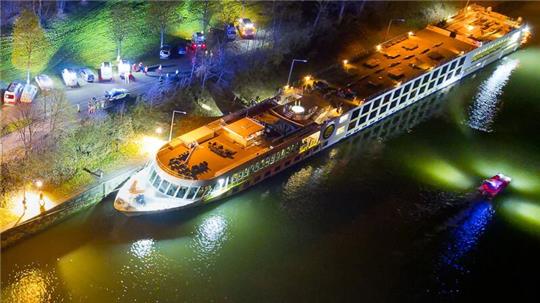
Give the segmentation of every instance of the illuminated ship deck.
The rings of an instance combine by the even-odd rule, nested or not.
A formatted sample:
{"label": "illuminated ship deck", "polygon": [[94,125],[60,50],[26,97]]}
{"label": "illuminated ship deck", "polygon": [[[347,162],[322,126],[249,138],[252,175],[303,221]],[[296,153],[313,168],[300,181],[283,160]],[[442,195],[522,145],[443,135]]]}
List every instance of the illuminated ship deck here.
{"label": "illuminated ship deck", "polygon": [[218,199],[245,189],[318,152],[408,107],[431,94],[445,89],[462,78],[516,50],[529,36],[529,29],[520,19],[514,20],[477,5],[472,5],[454,16],[416,32],[411,32],[382,43],[371,50],[332,67],[314,77],[306,77],[294,87],[286,87],[280,94],[244,110],[230,114],[176,138],[164,145],[157,153],[155,159],[142,171],[133,176],[119,192],[115,204],[116,209],[131,214],[177,209]]}
{"label": "illuminated ship deck", "polygon": [[310,79],[304,80],[303,89],[289,88],[281,97],[266,102],[235,116],[217,120],[174,139],[161,149],[157,155],[157,161],[161,168],[173,175],[181,178],[207,180],[218,176],[252,159],[261,155],[285,141],[293,140],[301,130],[315,124],[319,125],[348,111],[402,84],[479,47],[481,43],[490,41],[508,33],[518,25],[515,21],[477,5],[471,5],[468,9],[435,25],[430,25],[424,29],[399,36],[375,47],[372,52],[360,55],[321,74],[325,81]]}

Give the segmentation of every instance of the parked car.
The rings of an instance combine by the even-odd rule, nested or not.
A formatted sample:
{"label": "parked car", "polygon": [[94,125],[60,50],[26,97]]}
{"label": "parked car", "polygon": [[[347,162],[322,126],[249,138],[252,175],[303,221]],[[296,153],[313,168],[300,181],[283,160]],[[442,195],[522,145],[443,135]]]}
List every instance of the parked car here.
{"label": "parked car", "polygon": [[77,78],[77,74],[73,69],[67,68],[62,71],[62,77],[64,82],[66,86],[71,87],[75,87],[79,86],[78,80]]}
{"label": "parked car", "polygon": [[237,28],[240,36],[245,39],[252,39],[255,37],[256,29],[254,23],[248,18],[241,18],[237,20]]}
{"label": "parked car", "polygon": [[225,27],[224,32],[225,30],[225,35],[228,40],[235,40],[236,38],[237,32],[235,27],[234,24],[230,23],[232,24],[226,24]]}
{"label": "parked car", "polygon": [[54,84],[51,78],[48,76],[44,74],[42,74],[35,77],[36,82],[41,90],[50,90],[54,88]]}
{"label": "parked car", "polygon": [[105,98],[109,101],[113,101],[122,99],[128,96],[129,94],[128,90],[127,89],[119,88],[115,88],[105,92]]}
{"label": "parked car", "polygon": [[160,59],[169,59],[171,55],[171,46],[167,45],[163,45],[160,50]]}
{"label": "parked car", "polygon": [[193,51],[200,50],[206,50],[206,39],[203,33],[201,32],[197,32],[193,34],[191,44],[191,48]]}
{"label": "parked car", "polygon": [[84,81],[89,82],[94,82],[96,78],[95,74],[94,73],[91,69],[87,68],[81,68],[79,71],[79,75]]}
{"label": "parked car", "polygon": [[24,88],[21,95],[20,102],[27,103],[31,103],[35,98],[37,94],[38,90],[38,88],[34,85],[30,84],[26,84],[24,87]]}
{"label": "parked car", "polygon": [[186,43],[185,42],[181,42],[178,47],[178,55],[185,55],[187,54],[187,50],[188,48]]}
{"label": "parked car", "polygon": [[101,64],[100,73],[100,80],[103,81],[109,81],[113,79],[112,65],[111,62],[104,62]]}
{"label": "parked car", "polygon": [[19,82],[12,82],[7,88],[5,92],[4,91],[3,102],[6,105],[15,105],[19,100],[21,96],[23,89],[24,85]]}

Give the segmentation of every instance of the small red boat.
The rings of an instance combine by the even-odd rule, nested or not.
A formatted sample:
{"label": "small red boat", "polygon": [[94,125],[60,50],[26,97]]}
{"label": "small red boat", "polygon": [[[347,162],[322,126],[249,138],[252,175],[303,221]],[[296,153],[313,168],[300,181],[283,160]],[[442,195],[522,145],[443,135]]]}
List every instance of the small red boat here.
{"label": "small red boat", "polygon": [[492,177],[483,181],[481,185],[478,189],[481,194],[488,197],[493,198],[506,188],[511,181],[511,178],[500,173]]}

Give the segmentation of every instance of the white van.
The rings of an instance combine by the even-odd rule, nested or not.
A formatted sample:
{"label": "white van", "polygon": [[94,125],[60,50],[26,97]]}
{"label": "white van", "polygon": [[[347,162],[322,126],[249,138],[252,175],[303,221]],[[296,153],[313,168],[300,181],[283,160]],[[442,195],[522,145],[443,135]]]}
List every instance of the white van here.
{"label": "white van", "polygon": [[23,90],[23,86],[21,83],[17,82],[12,82],[8,87],[4,93],[3,99],[3,103],[6,105],[15,105],[19,100]]}
{"label": "white van", "polygon": [[62,71],[62,77],[66,86],[70,87],[74,87],[79,86],[79,84],[77,78],[77,73],[72,69],[67,68]]}
{"label": "white van", "polygon": [[24,87],[20,100],[20,102],[29,103],[31,103],[35,98],[37,94],[38,90],[38,88],[34,85],[30,84],[26,84]]}
{"label": "white van", "polygon": [[103,81],[109,81],[113,79],[113,77],[112,64],[109,62],[104,62],[101,64],[100,73],[100,80]]}

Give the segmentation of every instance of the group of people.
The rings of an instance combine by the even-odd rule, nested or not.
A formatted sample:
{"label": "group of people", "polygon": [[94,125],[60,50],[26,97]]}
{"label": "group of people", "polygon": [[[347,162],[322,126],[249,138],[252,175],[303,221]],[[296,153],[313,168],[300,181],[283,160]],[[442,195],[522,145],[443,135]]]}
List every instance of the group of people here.
{"label": "group of people", "polygon": [[97,100],[96,96],[95,98],[94,96],[88,103],[88,114],[92,114],[96,112],[97,110],[104,109],[106,100],[105,99]]}

